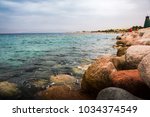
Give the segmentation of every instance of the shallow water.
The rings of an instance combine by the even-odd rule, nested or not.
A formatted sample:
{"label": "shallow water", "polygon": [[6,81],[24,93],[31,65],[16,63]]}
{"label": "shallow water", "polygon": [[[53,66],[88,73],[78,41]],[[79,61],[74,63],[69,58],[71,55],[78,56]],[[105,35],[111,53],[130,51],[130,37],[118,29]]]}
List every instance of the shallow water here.
{"label": "shallow water", "polygon": [[115,40],[111,39],[116,37],[116,34],[80,34],[54,33],[51,33],[47,34],[0,34],[0,81],[4,81],[6,80],[20,84],[31,79],[49,79],[50,75],[63,74],[68,74],[72,75],[76,77],[81,77],[82,74],[75,73],[73,69],[77,67],[78,66],[91,63],[91,60],[97,57],[98,56],[106,54],[115,54],[115,50],[111,47],[115,42]]}

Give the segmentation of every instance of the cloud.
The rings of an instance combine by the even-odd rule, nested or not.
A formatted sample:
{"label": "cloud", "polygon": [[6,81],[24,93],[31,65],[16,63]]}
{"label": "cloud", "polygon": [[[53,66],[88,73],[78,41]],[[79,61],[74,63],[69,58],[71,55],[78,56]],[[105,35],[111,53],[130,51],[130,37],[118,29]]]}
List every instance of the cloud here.
{"label": "cloud", "polygon": [[83,15],[113,15],[119,13],[119,11],[130,10],[135,8],[135,5],[127,2],[130,0],[112,0],[114,1],[106,0],[75,0],[64,0],[58,1],[60,0],[53,1],[49,0],[43,1],[36,0],[32,1],[21,1],[23,2],[15,1],[11,1],[5,0],[7,1],[1,1],[0,4],[1,4],[11,10],[18,13],[24,13],[43,14],[60,14],[64,13],[66,16],[66,14]]}
{"label": "cloud", "polygon": [[[127,26],[125,27],[130,26],[136,24],[138,25],[142,23],[143,19],[142,19],[150,8],[150,1],[148,0],[93,0],[41,0],[1,0],[0,3],[0,17],[1,15],[0,23],[1,27],[0,32],[2,32],[4,28],[6,30],[8,29],[17,32],[17,31],[38,32],[60,31],[85,30],[91,30],[101,28],[115,27]],[[133,20],[136,22],[131,22]]]}

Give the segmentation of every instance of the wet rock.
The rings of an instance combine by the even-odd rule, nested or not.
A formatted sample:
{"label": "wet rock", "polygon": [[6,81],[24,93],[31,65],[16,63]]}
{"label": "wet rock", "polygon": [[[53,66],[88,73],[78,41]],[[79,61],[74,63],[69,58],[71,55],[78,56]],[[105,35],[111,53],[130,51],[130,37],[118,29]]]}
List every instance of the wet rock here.
{"label": "wet rock", "polygon": [[125,46],[126,44],[127,43],[122,40],[118,40],[116,43],[116,45],[121,46]]}
{"label": "wet rock", "polygon": [[77,79],[72,76],[64,74],[58,74],[60,75],[52,76],[50,78],[50,82],[54,83],[56,85],[65,85],[71,89],[69,90],[73,90],[81,88],[80,87],[80,81],[81,83],[80,79]]}
{"label": "wet rock", "polygon": [[32,72],[36,70],[37,69],[39,68],[34,66],[31,66],[23,68],[25,72]]}
{"label": "wet rock", "polygon": [[150,90],[146,84],[145,84],[141,78],[138,70],[120,70],[122,71],[117,71],[112,73],[111,75],[112,81],[114,87],[118,87],[124,89],[137,96],[145,99],[150,99],[150,93],[147,92],[150,92]]}
{"label": "wet rock", "polygon": [[7,82],[8,81],[3,81],[5,82],[0,82],[0,99],[18,99],[21,95],[20,96],[21,92],[17,86],[16,84]]}
{"label": "wet rock", "polygon": [[122,56],[126,54],[126,49],[127,51],[128,47],[119,47],[117,51],[117,56]]}
{"label": "wet rock", "polygon": [[125,55],[119,57],[118,56],[112,57],[112,61],[114,65],[117,70],[124,70],[128,69],[128,66],[125,60]]}
{"label": "wet rock", "polygon": [[45,79],[37,79],[31,78],[33,79],[25,80],[20,87],[20,89],[21,89],[23,93],[22,94],[22,99],[34,99],[34,94],[42,90],[45,90],[48,85],[49,81]]}
{"label": "wet rock", "polygon": [[15,77],[18,77],[23,74],[20,72],[22,71],[16,70],[12,71],[6,71],[8,72],[4,71],[6,72],[0,74],[0,81],[6,81]]}
{"label": "wet rock", "polygon": [[121,36],[117,36],[116,38],[117,40],[121,40]]}
{"label": "wet rock", "polygon": [[39,70],[38,70],[34,72],[34,77],[39,78],[43,79],[42,78],[44,79],[49,78],[50,74],[51,74],[50,71],[49,71],[46,69],[41,70],[43,69]]}
{"label": "wet rock", "polygon": [[141,99],[133,95],[125,90],[120,88],[110,87],[105,89],[104,89],[101,91],[99,93],[96,99],[99,100],[138,100]]}
{"label": "wet rock", "polygon": [[37,88],[40,89],[44,89],[48,83],[48,80],[42,79],[38,79],[33,81],[32,80],[32,85]]}
{"label": "wet rock", "polygon": [[94,94],[98,93],[101,89],[111,86],[112,83],[110,78],[110,74],[115,71],[116,71],[116,69],[111,61],[111,56],[105,56],[99,59],[88,68],[85,73],[82,80],[81,86],[84,91],[90,92]]}
{"label": "wet rock", "polygon": [[131,66],[129,66],[130,68],[131,69],[137,69],[138,64],[140,63],[144,56],[145,56],[150,53],[150,46],[136,45],[134,46],[132,46],[127,49],[127,51],[125,55],[127,63]]}
{"label": "wet rock", "polygon": [[143,80],[148,86],[150,89],[150,54],[149,54],[143,58],[138,67],[138,69],[140,73],[141,77]]}
{"label": "wet rock", "polygon": [[68,86],[64,85],[60,85],[58,86],[54,86],[50,87],[44,91],[38,93],[37,95],[37,99],[52,100],[83,100],[87,99],[85,100],[93,99],[92,97],[86,94],[85,94],[78,90],[70,90],[70,88]]}
{"label": "wet rock", "polygon": [[87,65],[81,65],[77,67],[74,67],[72,70],[75,75],[80,75],[80,76],[84,74],[84,73],[88,68],[91,64]]}
{"label": "wet rock", "polygon": [[83,74],[84,74],[84,70],[79,69],[78,67],[74,67],[73,69],[72,67],[73,74],[80,76]]}

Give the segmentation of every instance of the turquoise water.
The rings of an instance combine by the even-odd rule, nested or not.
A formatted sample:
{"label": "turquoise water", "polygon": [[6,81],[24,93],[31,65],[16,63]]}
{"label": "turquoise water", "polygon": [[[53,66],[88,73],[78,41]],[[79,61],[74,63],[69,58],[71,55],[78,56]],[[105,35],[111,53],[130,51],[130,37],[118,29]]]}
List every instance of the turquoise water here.
{"label": "turquoise water", "polygon": [[91,63],[91,60],[97,57],[98,56],[106,54],[115,54],[115,50],[111,47],[115,42],[115,40],[111,39],[116,37],[116,34],[80,34],[54,33],[51,33],[47,34],[0,34],[0,81],[4,81],[6,80],[17,83],[21,83],[27,80],[32,79],[48,79],[50,75],[63,74],[68,74],[73,75],[77,77],[81,77],[81,76],[73,71],[73,67],[74,68],[78,66]]}

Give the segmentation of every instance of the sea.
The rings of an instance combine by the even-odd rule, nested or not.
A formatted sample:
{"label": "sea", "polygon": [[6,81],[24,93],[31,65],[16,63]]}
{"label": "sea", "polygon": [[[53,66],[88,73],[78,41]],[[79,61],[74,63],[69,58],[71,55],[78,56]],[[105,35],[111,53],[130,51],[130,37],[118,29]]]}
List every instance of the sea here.
{"label": "sea", "polygon": [[118,34],[96,33],[41,33],[20,33],[18,34],[0,34],[0,81],[7,81],[19,84],[20,85],[24,85],[25,82],[29,82],[33,80],[37,80],[44,79],[46,80],[50,78],[50,76],[60,74],[66,74],[71,75],[77,78],[81,78],[84,72],[80,72],[80,68],[82,71],[82,66],[87,65],[93,62],[96,57],[108,54],[115,54],[116,50],[112,47],[115,43],[115,39]]}

